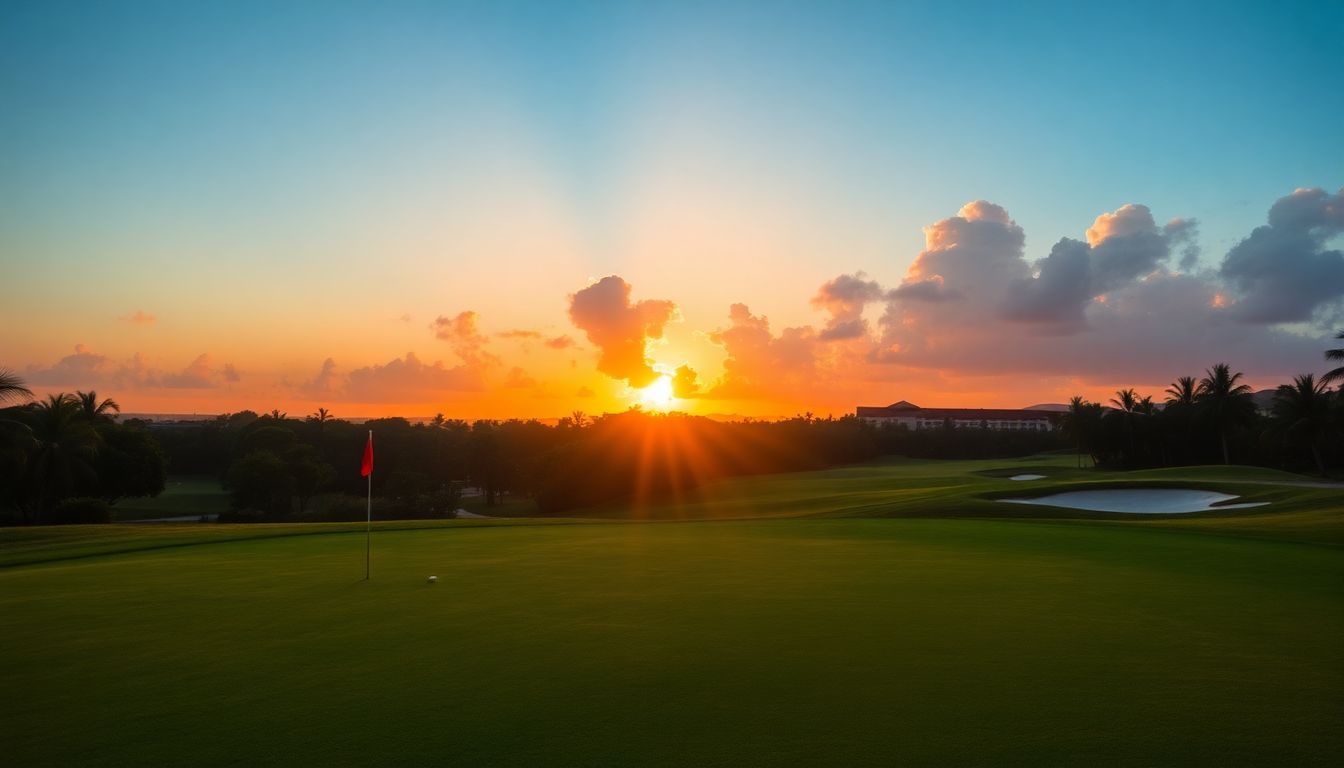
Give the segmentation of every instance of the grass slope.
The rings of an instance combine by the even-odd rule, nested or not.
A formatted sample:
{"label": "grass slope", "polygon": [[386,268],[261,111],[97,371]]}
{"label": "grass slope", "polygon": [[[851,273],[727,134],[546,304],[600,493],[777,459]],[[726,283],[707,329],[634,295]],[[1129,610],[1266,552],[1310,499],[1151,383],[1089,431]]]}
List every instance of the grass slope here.
{"label": "grass slope", "polygon": [[483,527],[383,532],[378,536],[373,582],[362,582],[363,537],[335,534],[235,541],[0,570],[0,654],[5,660],[6,762],[17,765],[277,764],[454,765],[1265,764],[1330,764],[1344,747],[1337,714],[1344,709],[1344,554],[1333,548],[1205,536],[1143,526],[968,520],[767,520],[688,524]]}

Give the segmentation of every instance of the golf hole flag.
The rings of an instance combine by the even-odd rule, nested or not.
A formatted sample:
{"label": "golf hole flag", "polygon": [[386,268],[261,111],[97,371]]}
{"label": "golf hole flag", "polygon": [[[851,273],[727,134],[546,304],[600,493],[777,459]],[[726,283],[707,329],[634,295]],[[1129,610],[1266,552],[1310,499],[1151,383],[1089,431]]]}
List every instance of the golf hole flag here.
{"label": "golf hole flag", "polygon": [[372,474],[374,457],[373,452],[373,445],[372,434],[370,430],[361,465],[361,476],[369,477]]}

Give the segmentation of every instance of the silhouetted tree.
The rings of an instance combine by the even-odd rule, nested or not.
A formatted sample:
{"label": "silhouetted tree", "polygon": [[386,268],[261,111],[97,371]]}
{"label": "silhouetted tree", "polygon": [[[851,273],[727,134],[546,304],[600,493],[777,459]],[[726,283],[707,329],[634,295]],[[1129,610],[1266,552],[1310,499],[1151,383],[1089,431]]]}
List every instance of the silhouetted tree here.
{"label": "silhouetted tree", "polygon": [[1244,424],[1255,414],[1255,408],[1251,396],[1252,388],[1239,382],[1243,374],[1239,372],[1233,373],[1227,363],[1218,363],[1206,371],[1206,376],[1199,381],[1196,400],[1203,406],[1212,422],[1220,442],[1224,464],[1230,464],[1228,445],[1228,433],[1233,427]]}
{"label": "silhouetted tree", "polygon": [[1273,413],[1282,424],[1286,440],[1291,444],[1309,449],[1318,473],[1325,474],[1325,468],[1321,453],[1321,445],[1331,426],[1331,405],[1328,386],[1324,381],[1316,381],[1313,374],[1307,373],[1295,377],[1292,384],[1280,385],[1276,390],[1273,403]]}
{"label": "silhouetted tree", "polygon": [[7,369],[0,369],[0,403],[13,399],[32,398],[34,393],[26,386],[18,375]]}
{"label": "silhouetted tree", "polygon": [[84,418],[93,424],[112,420],[111,414],[120,412],[120,407],[118,403],[110,398],[99,400],[96,392],[91,390],[87,392],[77,391],[72,397],[79,405]]}
{"label": "silhouetted tree", "polygon": [[[1344,366],[1340,366],[1329,371],[1322,377],[1321,381],[1328,384],[1344,377]],[[1344,348],[1328,349],[1324,354],[1325,359],[1331,361],[1344,361]],[[1335,336],[1336,339],[1344,340],[1344,331],[1340,331]]]}

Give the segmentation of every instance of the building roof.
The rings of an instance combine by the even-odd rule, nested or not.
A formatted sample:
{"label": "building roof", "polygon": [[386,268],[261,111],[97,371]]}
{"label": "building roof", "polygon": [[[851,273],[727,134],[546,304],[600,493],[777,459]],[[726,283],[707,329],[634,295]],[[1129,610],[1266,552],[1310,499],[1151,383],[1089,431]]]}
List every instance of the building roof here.
{"label": "building roof", "polygon": [[855,413],[859,417],[898,417],[942,420],[946,419],[961,420],[1048,420],[1057,414],[1050,411],[1017,409],[936,408],[898,407],[899,403],[892,406],[878,407],[858,406]]}

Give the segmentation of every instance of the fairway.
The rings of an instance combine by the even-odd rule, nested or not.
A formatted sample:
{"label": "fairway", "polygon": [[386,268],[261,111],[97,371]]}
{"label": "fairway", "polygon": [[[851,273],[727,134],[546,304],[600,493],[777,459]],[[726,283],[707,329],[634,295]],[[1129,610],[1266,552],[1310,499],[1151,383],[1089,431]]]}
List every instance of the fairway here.
{"label": "fairway", "polygon": [[1210,535],[1204,529],[1075,521],[858,519],[454,527],[376,533],[373,581],[363,582],[363,535],[347,533],[208,543],[0,568],[0,652],[5,660],[6,763],[17,765],[278,764],[479,765],[1328,764],[1344,749],[1338,716],[1344,708],[1344,553],[1332,546]]}

